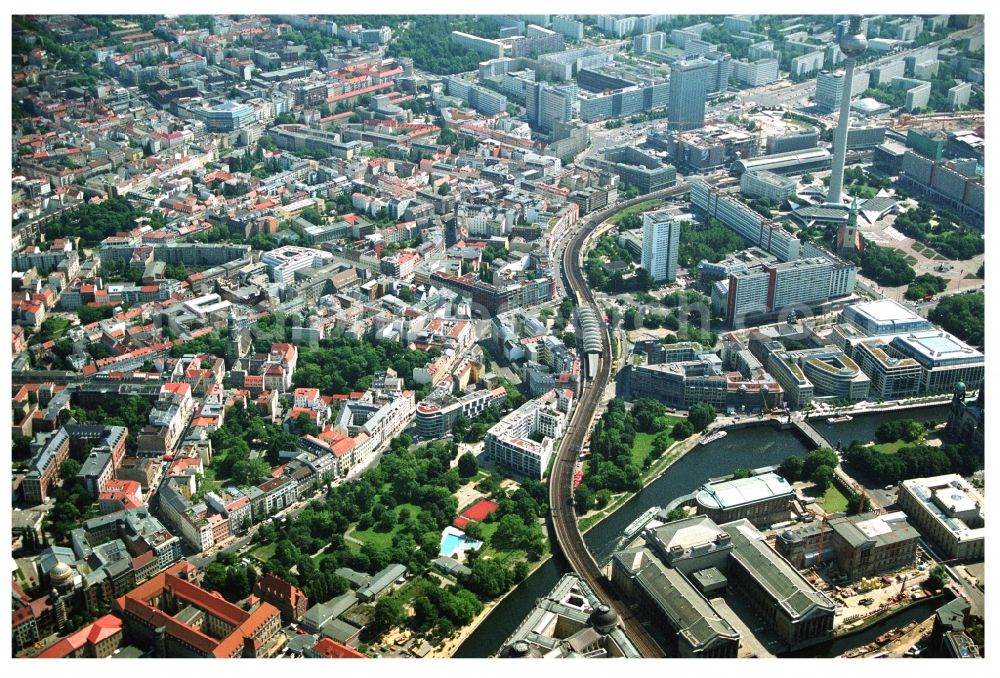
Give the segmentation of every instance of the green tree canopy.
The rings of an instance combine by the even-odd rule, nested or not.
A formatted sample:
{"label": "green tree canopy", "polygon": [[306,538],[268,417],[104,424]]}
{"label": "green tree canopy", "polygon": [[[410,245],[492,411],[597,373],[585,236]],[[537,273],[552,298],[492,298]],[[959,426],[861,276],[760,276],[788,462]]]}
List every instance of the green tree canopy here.
{"label": "green tree canopy", "polygon": [[460,477],[467,478],[475,476],[479,469],[479,465],[475,455],[470,452],[466,452],[459,458],[457,467]]}
{"label": "green tree canopy", "polygon": [[975,346],[984,346],[985,328],[985,298],[983,292],[978,292],[948,295],[939,300],[937,305],[928,315],[928,319],[965,341]]}
{"label": "green tree canopy", "polygon": [[700,432],[705,430],[716,418],[716,413],[714,407],[707,403],[700,402],[693,405],[689,411],[688,419],[695,431]]}

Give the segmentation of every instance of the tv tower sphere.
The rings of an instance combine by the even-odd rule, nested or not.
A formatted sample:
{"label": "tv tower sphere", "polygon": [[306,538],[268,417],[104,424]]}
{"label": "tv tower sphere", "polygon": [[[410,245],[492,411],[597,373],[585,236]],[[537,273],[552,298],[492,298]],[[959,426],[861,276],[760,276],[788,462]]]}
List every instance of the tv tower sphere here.
{"label": "tv tower sphere", "polygon": [[842,53],[848,58],[855,58],[861,55],[867,49],[868,43],[866,36],[861,31],[861,21],[862,17],[858,15],[851,16],[848,31],[839,39],[839,46]]}

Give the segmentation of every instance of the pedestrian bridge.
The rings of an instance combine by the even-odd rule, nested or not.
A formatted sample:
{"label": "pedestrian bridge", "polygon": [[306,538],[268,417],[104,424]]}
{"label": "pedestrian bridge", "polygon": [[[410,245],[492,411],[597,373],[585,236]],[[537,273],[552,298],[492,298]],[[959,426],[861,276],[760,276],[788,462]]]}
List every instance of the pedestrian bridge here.
{"label": "pedestrian bridge", "polygon": [[806,419],[796,419],[791,422],[793,427],[797,430],[816,447],[831,447],[830,442],[823,437]]}

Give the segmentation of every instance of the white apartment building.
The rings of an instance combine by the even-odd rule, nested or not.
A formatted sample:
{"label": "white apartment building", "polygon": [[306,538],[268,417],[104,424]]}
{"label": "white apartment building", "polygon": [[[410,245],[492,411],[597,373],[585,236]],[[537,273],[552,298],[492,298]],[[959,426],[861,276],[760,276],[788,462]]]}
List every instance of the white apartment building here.
{"label": "white apartment building", "polygon": [[547,469],[553,449],[554,440],[562,436],[566,415],[571,406],[573,397],[572,390],[559,391],[553,390],[535,400],[530,401],[505,417],[489,430],[485,438],[485,450],[493,460],[527,476],[541,479]]}
{"label": "white apartment building", "polygon": [[898,499],[900,507],[907,515],[910,521],[944,551],[948,557],[966,560],[980,559],[984,556],[986,531],[985,524],[985,500],[975,489],[958,474],[949,474],[935,477],[912,479],[901,482]]}
{"label": "white apartment building", "polygon": [[[678,262],[678,252],[682,217],[672,210],[661,210],[654,212],[648,212],[643,215],[643,236],[641,266],[657,283],[675,281]],[[682,215],[689,220],[691,215]]]}
{"label": "white apartment building", "polygon": [[778,203],[794,196],[797,184],[795,180],[766,170],[748,170],[741,175],[740,184],[741,192],[749,197],[764,198]]}
{"label": "white apartment building", "polygon": [[325,251],[297,246],[287,245],[262,254],[261,260],[267,267],[270,279],[274,282],[288,285],[294,282],[294,275],[296,271],[311,267],[320,267],[328,260],[332,260],[333,256]]}

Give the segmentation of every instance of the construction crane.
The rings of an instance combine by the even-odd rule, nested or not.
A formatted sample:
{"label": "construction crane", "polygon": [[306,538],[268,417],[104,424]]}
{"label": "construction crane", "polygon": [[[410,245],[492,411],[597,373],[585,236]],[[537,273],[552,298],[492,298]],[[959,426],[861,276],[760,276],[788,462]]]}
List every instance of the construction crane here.
{"label": "construction crane", "polygon": [[903,599],[905,591],[905,587],[908,580],[908,576],[904,576],[899,590],[895,598],[898,601]]}
{"label": "construction crane", "polygon": [[827,523],[827,514],[812,508],[806,507],[806,510],[821,519],[820,537],[817,550],[818,552],[816,562],[812,568],[815,572],[819,566],[822,565],[823,553],[823,548],[825,541],[825,535]]}
{"label": "construction crane", "polygon": [[827,522],[827,516],[824,512],[822,519],[816,564],[816,568],[823,564],[823,551]]}
{"label": "construction crane", "polygon": [[768,402],[767,397],[768,390],[766,384],[760,384],[759,391],[762,397],[763,405],[763,410],[766,415],[770,415],[771,411],[771,408]]}

